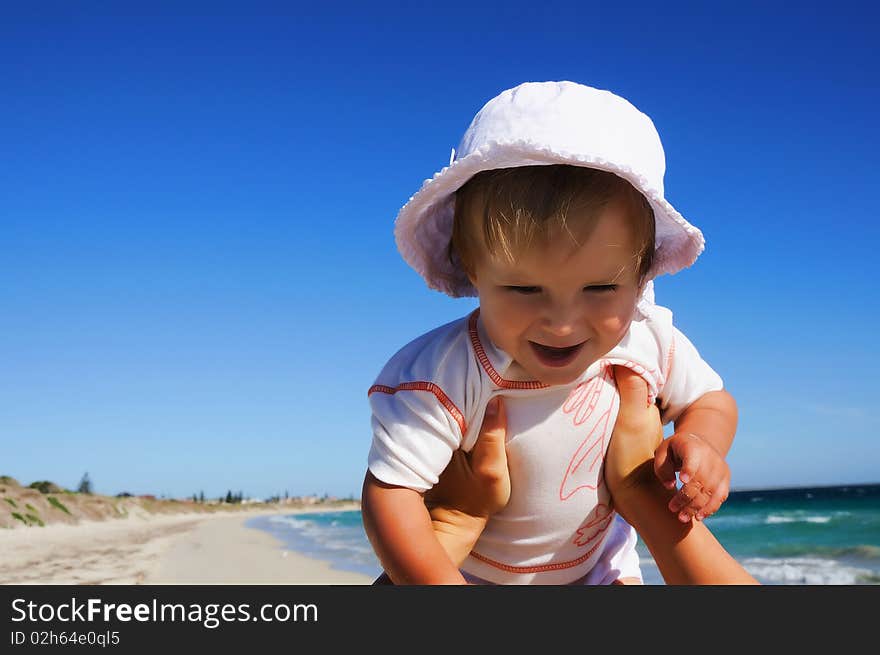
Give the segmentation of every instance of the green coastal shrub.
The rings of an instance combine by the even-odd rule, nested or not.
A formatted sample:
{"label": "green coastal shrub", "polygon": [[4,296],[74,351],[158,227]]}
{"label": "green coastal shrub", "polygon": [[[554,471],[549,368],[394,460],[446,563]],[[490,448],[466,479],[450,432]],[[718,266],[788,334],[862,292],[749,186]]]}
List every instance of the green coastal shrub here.
{"label": "green coastal shrub", "polygon": [[26,514],[23,516],[17,512],[13,512],[12,515],[13,517],[22,522],[27,526],[36,525],[43,527],[45,526],[44,522],[37,516],[30,514]]}
{"label": "green coastal shrub", "polygon": [[68,514],[71,515],[70,511],[56,498],[54,496],[50,496],[46,498],[48,502],[55,507]]}
{"label": "green coastal shrub", "polygon": [[13,508],[17,508],[17,504],[15,503],[14,499],[10,498],[4,498],[5,501],[10,504]]}
{"label": "green coastal shrub", "polygon": [[30,525],[35,524],[41,526],[39,527],[44,527],[44,522],[38,517],[32,514],[26,514],[25,517]]}
{"label": "green coastal shrub", "polygon": [[63,491],[63,489],[54,483],[50,481],[35,481],[29,485],[29,488],[37,489],[44,494],[55,493],[59,493]]}

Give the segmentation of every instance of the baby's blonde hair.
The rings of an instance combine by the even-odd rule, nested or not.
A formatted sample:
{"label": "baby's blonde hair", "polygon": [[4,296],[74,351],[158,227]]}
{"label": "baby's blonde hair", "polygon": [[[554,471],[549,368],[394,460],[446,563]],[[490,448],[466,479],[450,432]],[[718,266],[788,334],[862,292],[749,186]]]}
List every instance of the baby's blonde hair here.
{"label": "baby's blonde hair", "polygon": [[[478,255],[484,251],[512,262],[536,239],[544,240],[557,234],[567,233],[574,242],[587,237],[595,224],[601,209],[618,198],[625,203],[637,246],[636,256],[640,281],[644,280],[653,262],[655,235],[655,225],[653,212],[646,198],[622,177],[596,169],[567,165],[540,165],[483,171],[474,176],[456,192],[453,231],[448,253],[454,262],[457,257],[466,272],[472,275]],[[576,226],[569,223],[569,210],[578,209],[582,218]]]}

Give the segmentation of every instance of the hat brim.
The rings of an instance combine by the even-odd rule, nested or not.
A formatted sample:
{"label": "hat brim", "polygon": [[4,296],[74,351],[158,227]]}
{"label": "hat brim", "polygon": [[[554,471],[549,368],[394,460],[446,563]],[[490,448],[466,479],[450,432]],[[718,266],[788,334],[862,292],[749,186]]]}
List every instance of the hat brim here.
{"label": "hat brim", "polygon": [[630,168],[597,158],[558,151],[526,141],[489,142],[439,171],[420,188],[401,209],[395,223],[395,240],[402,256],[426,281],[429,287],[455,297],[478,295],[462,268],[451,260],[449,250],[454,212],[454,193],[472,177],[480,171],[525,166],[563,164],[593,168],[612,173],[628,181],[646,197],[654,213],[656,230],[654,262],[648,275],[650,279],[665,273],[673,274],[693,264],[704,248],[704,239],[700,230],[692,225],[667,201],[659,190],[651,188],[643,177],[634,173]]}

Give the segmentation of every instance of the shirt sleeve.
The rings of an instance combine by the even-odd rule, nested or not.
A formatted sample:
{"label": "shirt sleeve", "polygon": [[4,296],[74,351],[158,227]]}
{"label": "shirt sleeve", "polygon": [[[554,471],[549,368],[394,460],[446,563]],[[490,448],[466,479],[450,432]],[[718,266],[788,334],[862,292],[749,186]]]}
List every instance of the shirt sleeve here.
{"label": "shirt sleeve", "polygon": [[448,464],[454,451],[460,447],[467,424],[465,416],[476,380],[468,343],[467,319],[460,319],[423,335],[404,347],[390,359],[369,390],[369,400],[371,408],[372,442],[368,458],[368,470],[382,482],[423,492],[433,487]]}
{"label": "shirt sleeve", "polygon": [[368,458],[368,468],[376,478],[388,484],[410,488],[421,492],[430,489],[437,481],[461,442],[462,432],[459,420],[460,413],[442,389],[435,384],[426,382],[390,387],[375,385],[370,391],[373,439]]}
{"label": "shirt sleeve", "polygon": [[695,346],[683,333],[673,326],[669,357],[669,367],[664,385],[659,394],[661,417],[664,424],[678,419],[683,410],[706,393],[723,389],[723,382],[720,376],[703,360]]}

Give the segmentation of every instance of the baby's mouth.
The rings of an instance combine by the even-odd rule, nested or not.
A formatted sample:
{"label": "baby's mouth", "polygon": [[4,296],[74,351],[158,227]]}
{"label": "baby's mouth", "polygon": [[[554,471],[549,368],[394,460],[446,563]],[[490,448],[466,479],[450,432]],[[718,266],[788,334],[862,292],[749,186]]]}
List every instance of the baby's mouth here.
{"label": "baby's mouth", "polygon": [[529,341],[533,351],[541,363],[547,366],[556,367],[562,367],[567,365],[575,359],[581,350],[585,342],[566,347],[553,347],[531,341]]}

